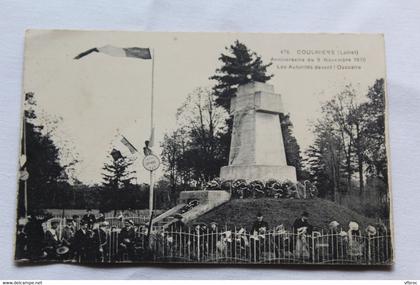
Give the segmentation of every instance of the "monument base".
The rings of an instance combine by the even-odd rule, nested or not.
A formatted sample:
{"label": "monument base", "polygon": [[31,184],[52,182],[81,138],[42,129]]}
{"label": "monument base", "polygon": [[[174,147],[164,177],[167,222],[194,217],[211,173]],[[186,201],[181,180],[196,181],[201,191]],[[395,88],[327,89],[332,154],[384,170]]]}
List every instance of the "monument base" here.
{"label": "monument base", "polygon": [[274,179],[282,181],[285,180],[289,180],[296,183],[297,182],[296,173],[295,167],[291,166],[260,165],[231,165],[222,167],[220,171],[220,178],[223,180],[229,180],[244,179],[248,181],[257,180],[263,180]]}

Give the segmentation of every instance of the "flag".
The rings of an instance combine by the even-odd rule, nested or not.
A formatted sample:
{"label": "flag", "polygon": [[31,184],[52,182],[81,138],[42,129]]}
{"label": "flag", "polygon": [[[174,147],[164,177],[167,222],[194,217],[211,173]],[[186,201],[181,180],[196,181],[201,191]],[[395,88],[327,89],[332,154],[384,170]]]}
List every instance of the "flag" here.
{"label": "flag", "polygon": [[116,161],[121,158],[123,157],[120,151],[119,151],[115,149],[114,148],[111,152],[111,154],[112,158]]}
{"label": "flag", "polygon": [[133,155],[136,152],[138,152],[136,148],[123,136],[122,135],[121,143],[123,143],[129,150]]}
{"label": "flag", "polygon": [[149,140],[149,147],[153,147],[154,145],[154,128],[152,128]]}
{"label": "flag", "polygon": [[74,59],[80,59],[94,52],[101,53],[111,56],[118,57],[127,57],[143,59],[151,59],[151,53],[149,48],[132,47],[126,48],[122,48],[109,45],[105,45],[107,46],[99,47],[100,48],[95,47],[85,51],[77,55]]}

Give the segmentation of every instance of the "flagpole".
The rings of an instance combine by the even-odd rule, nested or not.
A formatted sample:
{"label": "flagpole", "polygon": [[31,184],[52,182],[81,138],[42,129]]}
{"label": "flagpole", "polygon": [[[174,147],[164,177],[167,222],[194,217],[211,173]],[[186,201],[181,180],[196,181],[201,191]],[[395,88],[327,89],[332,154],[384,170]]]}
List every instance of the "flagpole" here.
{"label": "flagpole", "polygon": [[[151,117],[150,132],[152,136],[152,134],[154,126],[154,70],[155,52],[153,48],[152,50],[152,68],[151,89]],[[150,171],[150,175],[149,198],[149,205],[150,225],[150,229],[151,231],[154,203],[154,198],[153,171]]]}
{"label": "flagpole", "polygon": [[155,52],[153,48],[152,51],[152,70],[151,87],[151,126],[150,124],[151,131],[151,135],[154,127],[154,70]]}
{"label": "flagpole", "polygon": [[[27,187],[27,179],[25,179],[24,182],[24,200],[25,218],[29,217],[28,216],[28,206]],[[23,122],[23,128],[22,126],[23,134],[22,133],[23,140],[23,153],[26,157],[26,118],[24,113]],[[26,170],[26,165],[24,169]]]}

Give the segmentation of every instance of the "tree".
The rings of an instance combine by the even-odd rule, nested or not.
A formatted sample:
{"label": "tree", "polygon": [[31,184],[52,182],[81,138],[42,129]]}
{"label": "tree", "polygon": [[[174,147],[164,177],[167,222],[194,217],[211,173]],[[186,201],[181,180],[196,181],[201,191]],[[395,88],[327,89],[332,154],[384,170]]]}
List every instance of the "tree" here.
{"label": "tree", "polygon": [[331,123],[320,120],[319,119],[317,123],[314,127],[314,132],[316,136],[314,143],[310,146],[306,152],[307,158],[306,160],[308,169],[310,174],[310,179],[316,184],[319,191],[319,196],[324,198],[329,197],[334,201],[339,201],[339,195],[341,191],[340,183],[341,179],[341,164],[344,154],[343,145],[340,137],[334,130]]}
{"label": "tree", "polygon": [[130,183],[133,178],[132,175],[136,172],[132,171],[128,171],[133,162],[126,157],[122,155],[119,151],[113,150],[112,154],[111,162],[104,164],[102,176],[103,176],[103,192],[101,206],[102,210],[111,210],[122,209],[126,203],[124,197],[126,197],[128,193],[120,193],[123,191],[131,189],[132,184]]}
{"label": "tree", "polygon": [[[353,172],[357,170],[359,178],[359,192],[361,196],[364,188],[364,155],[366,148],[365,136],[364,136],[366,129],[366,120],[364,114],[365,113],[361,104],[357,102],[356,96],[356,92],[351,85],[347,85],[343,91],[338,94],[324,105],[321,109],[334,127],[335,131],[340,135],[346,156],[346,160],[345,167],[347,175],[347,186],[349,191],[351,187],[351,180]],[[356,167],[353,166],[354,162],[356,162]]]}
{"label": "tree", "polygon": [[112,157],[111,163],[105,163],[103,168],[104,172],[102,174],[104,182],[103,185],[107,188],[111,188],[116,190],[120,190],[129,185],[132,179],[134,179],[132,175],[135,174],[135,171],[129,171],[129,167],[134,163],[125,156],[122,156],[120,152],[118,157]]}
{"label": "tree", "polygon": [[367,120],[365,136],[366,137],[368,146],[365,157],[368,166],[367,170],[368,174],[376,176],[384,182],[388,184],[388,173],[386,152],[385,129],[385,98],[384,79],[378,79],[371,88],[370,86],[367,96],[369,100],[363,106],[365,116],[367,116]]}
{"label": "tree", "polygon": [[[321,185],[332,188],[334,193],[341,193],[341,178],[344,173],[346,193],[351,193],[354,175],[358,178],[358,196],[362,199],[365,191],[374,189],[378,192],[387,190],[387,166],[385,136],[385,122],[384,79],[378,79],[369,89],[366,97],[368,102],[363,102],[364,98],[356,96],[356,91],[349,85],[321,107],[323,116],[317,121],[314,127],[315,141],[307,151],[311,176]],[[382,183],[370,183],[369,188],[365,184],[365,179],[375,177],[382,179]],[[333,171],[339,175],[334,175],[331,171]]]}
{"label": "tree", "polygon": [[[29,211],[43,207],[48,206],[48,201],[55,201],[57,194],[54,190],[61,187],[56,187],[58,184],[67,183],[66,166],[62,165],[60,158],[60,150],[55,144],[51,136],[51,132],[45,132],[45,126],[40,121],[36,113],[36,101],[32,92],[25,93],[24,128],[24,134],[22,142],[22,148],[26,153],[27,161],[25,166],[29,174],[27,182],[28,206]],[[23,211],[23,194],[24,183],[20,181],[19,188],[19,210]]]}
{"label": "tree", "polygon": [[226,145],[221,142],[221,134],[225,133],[226,129],[225,121],[228,116],[227,112],[223,108],[216,105],[215,98],[211,90],[204,88],[196,88],[187,98],[184,104],[178,109],[177,120],[182,129],[184,129],[188,135],[188,147],[184,155],[186,156],[185,163],[191,166],[193,179],[197,181],[203,182],[211,180],[219,175],[220,167],[225,164]]}
{"label": "tree", "polygon": [[170,195],[170,203],[173,203],[178,197],[178,185],[184,185],[184,189],[189,183],[191,176],[191,170],[188,166],[186,161],[187,139],[187,133],[185,129],[180,128],[169,134],[165,134],[161,145],[162,151],[161,156],[162,162],[165,168],[165,177],[169,180],[169,184],[171,189]]}
{"label": "tree", "polygon": [[178,129],[170,135],[165,136],[163,144],[162,160],[166,167],[166,175],[169,179],[172,188],[175,192],[177,184],[188,185],[193,181],[200,184],[208,181],[218,176],[220,169],[225,163],[225,159],[226,145],[221,142],[221,136],[225,131],[226,128],[225,121],[228,115],[226,111],[221,107],[216,105],[214,96],[210,90],[205,88],[196,88],[187,98],[183,105],[178,109],[177,118]]}
{"label": "tree", "polygon": [[254,52],[252,52],[247,48],[245,44],[235,41],[235,43],[226,49],[230,54],[222,54],[218,59],[222,62],[222,66],[216,70],[216,74],[209,78],[218,82],[213,88],[214,93],[216,97],[216,103],[227,111],[230,109],[230,99],[236,94],[238,86],[246,84],[254,81],[261,82],[266,82],[274,75],[267,75],[267,68],[273,63],[263,64],[261,57]]}

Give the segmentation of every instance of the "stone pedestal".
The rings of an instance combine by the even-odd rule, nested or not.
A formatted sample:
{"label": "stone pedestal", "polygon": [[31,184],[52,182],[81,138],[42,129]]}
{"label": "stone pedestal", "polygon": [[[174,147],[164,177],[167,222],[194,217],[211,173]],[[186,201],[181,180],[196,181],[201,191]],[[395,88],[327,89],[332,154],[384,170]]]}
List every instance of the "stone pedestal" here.
{"label": "stone pedestal", "polygon": [[256,180],[266,180],[272,178],[280,180],[290,180],[296,183],[296,172],[294,167],[287,165],[281,128],[279,114],[283,112],[283,108],[280,94],[274,92],[274,86],[267,84],[255,82],[239,87],[236,97],[231,99],[231,113],[234,117],[231,144],[229,158],[229,165],[221,168],[220,175],[221,179],[226,180],[237,179]]}

